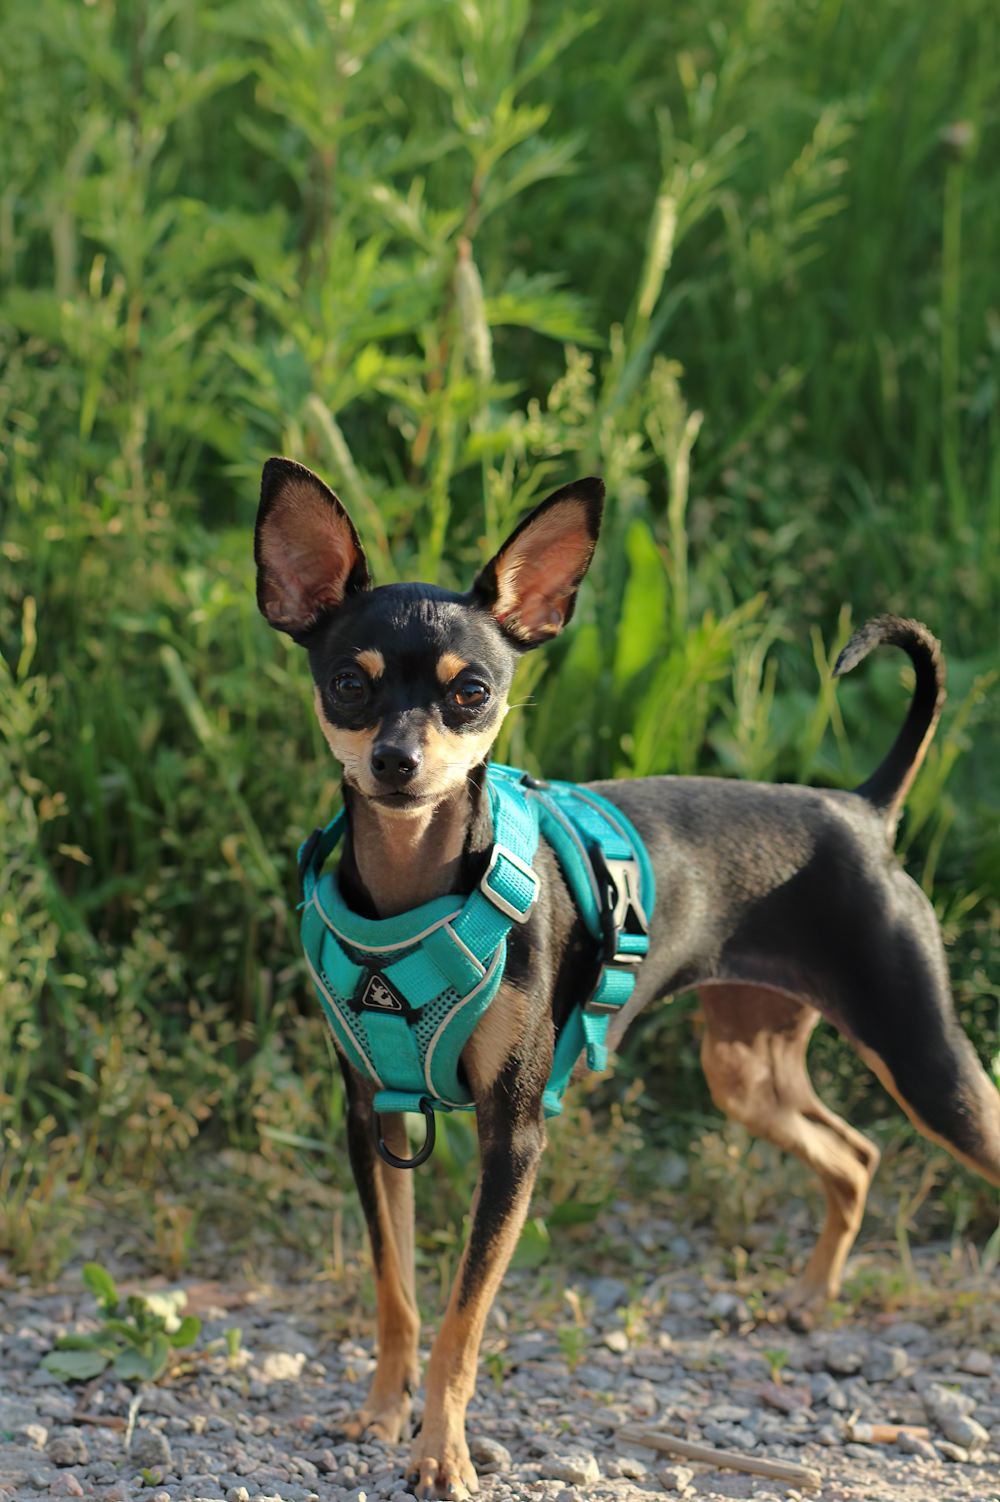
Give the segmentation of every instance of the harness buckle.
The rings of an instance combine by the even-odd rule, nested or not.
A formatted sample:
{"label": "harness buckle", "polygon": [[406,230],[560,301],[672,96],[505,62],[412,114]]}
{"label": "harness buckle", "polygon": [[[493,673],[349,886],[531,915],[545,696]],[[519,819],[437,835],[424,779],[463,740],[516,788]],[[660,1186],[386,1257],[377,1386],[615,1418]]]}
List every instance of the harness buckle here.
{"label": "harness buckle", "polygon": [[641,963],[648,949],[649,922],[642,904],[640,867],[636,859],[607,859],[597,843],[591,845],[590,856],[601,894],[601,910],[600,917],[604,949],[603,964],[617,966],[635,966]]}
{"label": "harness buckle", "polygon": [[[519,923],[526,923],[538,894],[540,879],[532,867],[500,843],[494,843],[488,867],[479,884],[481,892],[503,915]],[[504,874],[500,861],[508,863],[519,874],[530,882],[530,893],[524,906],[518,906],[490,884],[490,877],[497,871],[502,879]],[[513,891],[509,879],[507,883],[508,891]]]}

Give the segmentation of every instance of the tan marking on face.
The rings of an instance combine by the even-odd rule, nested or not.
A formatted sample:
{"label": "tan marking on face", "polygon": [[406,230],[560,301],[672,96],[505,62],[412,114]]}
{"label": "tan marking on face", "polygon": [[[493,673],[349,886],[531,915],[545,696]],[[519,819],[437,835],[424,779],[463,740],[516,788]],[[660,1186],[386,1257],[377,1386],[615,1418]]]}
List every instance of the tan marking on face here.
{"label": "tan marking on face", "polygon": [[386,666],[384,657],[381,651],[377,649],[372,648],[362,650],[356,654],[355,660],[372,681],[376,681],[385,671]]}
{"label": "tan marking on face", "polygon": [[508,1058],[524,1038],[527,1016],[527,998],[523,991],[503,980],[494,999],[477,1024],[461,1055],[474,1095],[485,1093],[497,1078]]}
{"label": "tan marking on face", "polygon": [[371,759],[373,744],[382,722],[360,730],[349,730],[334,726],[325,715],[320,692],[317,685],[314,690],[314,706],[322,732],[336,758],[343,767],[345,781],[368,796],[373,796],[379,790],[371,771]]}
{"label": "tan marking on face", "polygon": [[498,559],[496,568],[498,595],[493,613],[499,622],[531,634],[555,635],[561,629],[571,597],[587,568],[595,546],[588,533],[586,508],[582,502],[568,502],[555,508],[529,527]]}
{"label": "tan marking on face", "polygon": [[436,674],[439,682],[443,685],[447,685],[464,669],[468,666],[468,662],[451,652],[444,652],[437,662]]}
{"label": "tan marking on face", "polygon": [[[413,794],[421,799],[444,799],[465,785],[469,773],[484,762],[507,712],[505,703],[501,712],[493,712],[488,726],[478,733],[464,733],[439,729],[428,722],[421,747],[423,765],[411,783]],[[314,691],[314,706],[324,737],[343,768],[345,781],[370,799],[384,792],[371,771],[371,755],[382,721],[360,730],[342,729],[331,724],[324,712],[318,685]],[[391,819],[408,818],[420,811],[401,807],[379,809],[381,813]]]}

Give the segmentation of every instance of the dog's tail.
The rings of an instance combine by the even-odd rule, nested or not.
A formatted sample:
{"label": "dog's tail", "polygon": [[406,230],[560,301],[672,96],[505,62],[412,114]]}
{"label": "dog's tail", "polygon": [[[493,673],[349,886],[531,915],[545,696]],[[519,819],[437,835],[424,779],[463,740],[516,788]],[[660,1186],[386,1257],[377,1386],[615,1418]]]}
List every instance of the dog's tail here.
{"label": "dog's tail", "polygon": [[871,776],[855,790],[877,809],[884,812],[891,830],[927,751],[945,700],[945,667],[939,642],[923,623],[883,614],[870,620],[854,634],[839,656],[833,671],[834,678],[851,670],[878,645],[884,643],[902,647],[912,660],[916,676],[915,690],[905,722],[890,752]]}

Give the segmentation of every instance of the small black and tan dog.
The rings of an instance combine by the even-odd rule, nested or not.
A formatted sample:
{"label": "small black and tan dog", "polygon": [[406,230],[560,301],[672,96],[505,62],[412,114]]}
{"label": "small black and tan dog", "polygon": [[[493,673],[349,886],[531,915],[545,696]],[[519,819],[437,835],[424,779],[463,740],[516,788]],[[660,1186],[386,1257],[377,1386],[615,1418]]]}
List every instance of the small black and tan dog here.
{"label": "small black and tan dog", "polygon": [[[837,668],[850,669],[881,641],[902,647],[913,660],[917,686],[904,726],[882,766],[855,792],[700,778],[657,777],[597,784],[597,791],[624,811],[648,845],[659,892],[647,954],[630,1001],[611,1026],[611,1047],[644,1005],[677,990],[697,987],[706,1019],[702,1060],[715,1103],[752,1132],[801,1157],[823,1182],[828,1215],[811,1260],[786,1302],[800,1319],[835,1295],[879,1158],[876,1148],[818,1100],[804,1067],[808,1039],[821,1014],[840,1029],[919,1129],[994,1183],[1000,1183],[999,1096],[955,1018],[940,932],[930,903],[893,857],[896,818],[932,735],[945,694],[938,642],[919,623],[882,616],[854,636]],[[569,619],[598,536],[605,487],[592,477],[561,488],[522,522],[464,595],[416,582],[374,588],[356,530],[335,495],[311,471],[283,458],[265,465],[255,543],[259,606],[269,622],[308,649],[322,731],[341,764],[349,830],[338,874],[347,905],[369,918],[394,916],[445,894],[467,894],[483,874],[493,840],[484,774],[520,655],[560,633]],[[484,1323],[523,1225],[546,1136],[542,1105],[557,1033],[573,1004],[594,988],[598,962],[551,850],[542,840],[534,862],[542,887],[528,922],[513,928],[503,984],[461,1056],[477,1112],[481,1167],[468,1240],[426,1374],[426,1407],[412,1453],[411,1483],[419,1497],[460,1498],[479,1488],[463,1432]],[[372,1144],[372,1087],[344,1062],[350,1158],[370,1231],[378,1298],[378,1359],[371,1392],[348,1429],[397,1441],[406,1434],[418,1373],[412,1176],[384,1164]],[[402,1118],[386,1116],[382,1124],[387,1145],[401,1157],[408,1153]]]}

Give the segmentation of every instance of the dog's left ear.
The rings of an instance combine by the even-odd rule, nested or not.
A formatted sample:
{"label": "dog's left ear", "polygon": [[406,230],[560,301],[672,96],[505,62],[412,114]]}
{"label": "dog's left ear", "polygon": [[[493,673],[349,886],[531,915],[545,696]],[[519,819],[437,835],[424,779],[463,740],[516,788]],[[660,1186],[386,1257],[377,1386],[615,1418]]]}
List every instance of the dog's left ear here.
{"label": "dog's left ear", "polygon": [[592,476],[573,482],[554,493],[520,524],[478,576],[471,590],[473,602],[489,610],[508,638],[521,650],[531,649],[559,633],[572,617],[578,588],[590,564],[600,528],[605,492],[603,481]]}

